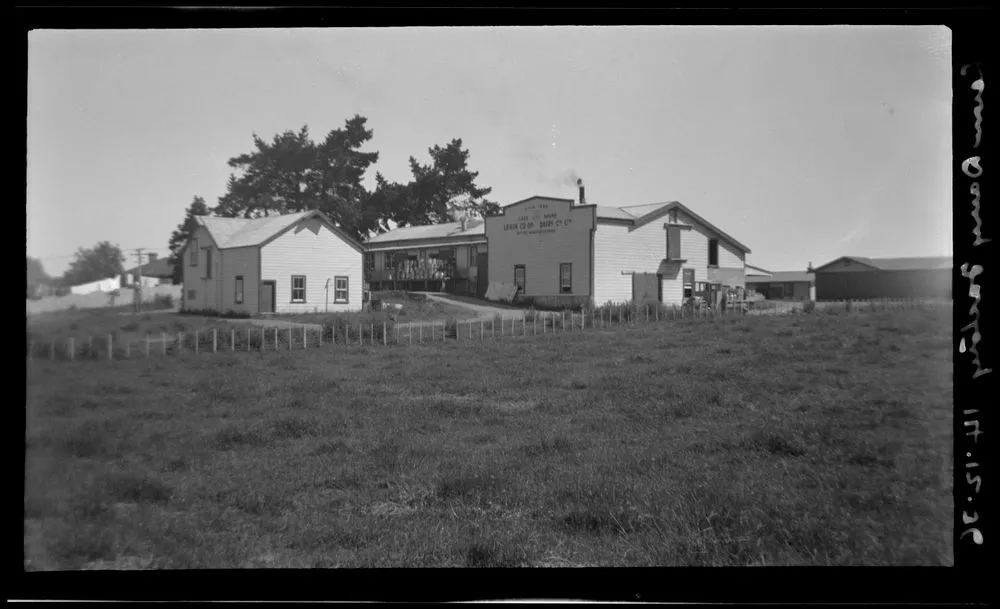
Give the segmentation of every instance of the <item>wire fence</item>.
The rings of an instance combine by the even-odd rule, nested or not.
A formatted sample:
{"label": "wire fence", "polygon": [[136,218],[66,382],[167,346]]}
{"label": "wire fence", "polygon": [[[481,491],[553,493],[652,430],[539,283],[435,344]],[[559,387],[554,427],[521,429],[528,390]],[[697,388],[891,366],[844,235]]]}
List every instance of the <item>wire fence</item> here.
{"label": "wire fence", "polygon": [[85,340],[72,337],[62,340],[41,341],[28,337],[27,356],[29,360],[71,361],[80,360],[113,361],[127,359],[222,353],[259,353],[358,346],[410,346],[445,342],[474,343],[555,335],[589,330],[596,331],[661,326],[670,324],[746,320],[769,315],[843,314],[951,307],[951,300],[911,299],[879,299],[871,300],[776,302],[765,308],[721,310],[675,306],[606,306],[584,311],[525,311],[503,316],[443,320],[431,322],[398,322],[386,319],[356,324],[341,323],[321,326],[309,325],[279,327],[261,326],[214,328],[184,332],[147,334],[144,339],[116,339],[115,333],[89,337]]}

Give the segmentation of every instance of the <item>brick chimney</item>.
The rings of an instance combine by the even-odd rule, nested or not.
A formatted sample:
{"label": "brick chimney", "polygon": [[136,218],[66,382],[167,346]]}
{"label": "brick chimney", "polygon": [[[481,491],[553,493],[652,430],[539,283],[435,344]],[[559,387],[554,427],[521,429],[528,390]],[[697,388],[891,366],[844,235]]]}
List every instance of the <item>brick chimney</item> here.
{"label": "brick chimney", "polygon": [[150,263],[151,263],[157,260],[159,254],[153,253],[152,252],[148,254],[148,259]]}
{"label": "brick chimney", "polygon": [[585,190],[582,178],[577,180],[577,184],[579,189],[579,205],[585,205],[586,203],[585,194]]}
{"label": "brick chimney", "polygon": [[465,214],[463,214],[460,221],[461,223],[461,229],[462,231],[466,231],[468,226],[468,216]]}

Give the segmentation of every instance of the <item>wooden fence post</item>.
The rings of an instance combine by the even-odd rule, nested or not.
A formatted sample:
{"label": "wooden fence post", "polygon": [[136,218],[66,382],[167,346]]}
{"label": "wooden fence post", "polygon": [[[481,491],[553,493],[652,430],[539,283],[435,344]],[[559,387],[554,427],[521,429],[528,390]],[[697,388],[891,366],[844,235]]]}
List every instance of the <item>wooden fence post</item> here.
{"label": "wooden fence post", "polygon": [[469,320],[468,324],[469,328],[469,341],[473,341],[472,320]]}
{"label": "wooden fence post", "polygon": [[386,336],[387,330],[386,322],[383,318],[383,346],[387,346],[387,340]]}
{"label": "wooden fence post", "polygon": [[150,337],[149,333],[146,334],[145,347],[145,356],[148,358],[150,355]]}
{"label": "wooden fence post", "polygon": [[194,349],[196,356],[199,352],[199,334],[198,330],[195,330],[194,339]]}
{"label": "wooden fence post", "polygon": [[491,334],[493,339],[497,338],[496,337],[495,328],[495,316],[491,318]]}
{"label": "wooden fence post", "polygon": [[231,328],[231,352],[235,352],[235,328]]}
{"label": "wooden fence post", "polygon": [[165,332],[161,332],[161,351],[163,356],[167,356],[167,337]]}
{"label": "wooden fence post", "polygon": [[75,348],[74,339],[73,337],[69,337],[69,357],[71,361],[75,359]]}
{"label": "wooden fence post", "polygon": [[108,357],[109,361],[113,361],[113,338],[112,334],[108,334]]}
{"label": "wooden fence post", "polygon": [[50,347],[49,352],[50,356],[50,360],[54,361],[55,359],[54,342],[50,342]]}
{"label": "wooden fence post", "polygon": [[302,328],[303,342],[303,348],[306,349],[308,348],[307,343],[308,333],[307,326],[303,324]]}
{"label": "wooden fence post", "polygon": [[88,357],[92,358],[94,357],[93,342],[93,336],[91,335],[92,336],[88,336]]}
{"label": "wooden fence post", "polygon": [[181,354],[182,346],[183,339],[182,332],[178,332],[177,339],[177,354],[179,355]]}

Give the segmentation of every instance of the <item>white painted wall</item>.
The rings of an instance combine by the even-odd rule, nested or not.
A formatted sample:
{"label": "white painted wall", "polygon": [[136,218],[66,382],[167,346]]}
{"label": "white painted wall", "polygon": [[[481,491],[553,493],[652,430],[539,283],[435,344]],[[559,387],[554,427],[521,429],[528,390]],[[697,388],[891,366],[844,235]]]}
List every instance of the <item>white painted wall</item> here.
{"label": "white painted wall", "polygon": [[[349,244],[317,218],[309,218],[299,222],[289,230],[261,248],[261,281],[275,280],[275,312],[288,313],[292,312],[359,311],[362,307],[363,254]],[[306,303],[291,303],[291,279],[293,275],[306,275]],[[334,304],[334,276],[347,276],[349,280],[349,302],[345,304]],[[327,304],[325,283],[330,278],[329,299]]]}
{"label": "white painted wall", "polygon": [[[629,232],[629,227],[599,220],[595,237],[595,304],[620,303],[632,300],[632,273],[662,273],[663,302],[667,304],[680,304],[683,300],[683,269],[695,269],[695,282],[708,280],[708,243],[715,235],[678,209],[678,222],[692,226],[691,230],[681,230],[681,257],[686,259],[685,263],[666,263],[666,216]],[[735,247],[719,239],[719,268],[744,269],[745,255]]]}
{"label": "white painted wall", "polygon": [[[588,296],[590,292],[590,236],[594,223],[594,207],[571,206],[570,201],[551,199],[533,198],[523,202],[503,208],[503,215],[486,219],[485,229],[489,245],[488,268],[489,281],[514,285],[514,266],[524,264],[526,296]],[[559,277],[561,263],[572,263],[572,294],[560,294]],[[540,227],[540,223],[549,221],[559,222],[559,226]],[[486,249],[479,245],[479,253]]]}
{"label": "white painted wall", "polygon": [[98,292],[109,292],[120,288],[120,277],[113,277],[75,286],[70,287],[70,294],[80,295]]}

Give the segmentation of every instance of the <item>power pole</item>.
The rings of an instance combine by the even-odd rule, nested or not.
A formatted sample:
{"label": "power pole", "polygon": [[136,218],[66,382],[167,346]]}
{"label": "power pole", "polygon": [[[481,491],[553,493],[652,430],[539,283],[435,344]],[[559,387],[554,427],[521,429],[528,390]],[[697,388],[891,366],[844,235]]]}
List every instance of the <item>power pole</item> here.
{"label": "power pole", "polygon": [[137,313],[141,313],[142,303],[142,267],[143,263],[142,254],[144,248],[137,248],[136,253],[138,260],[138,276],[136,280],[136,286],[134,289],[134,296]]}

